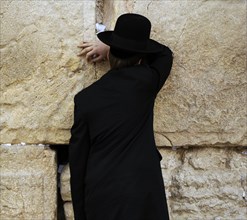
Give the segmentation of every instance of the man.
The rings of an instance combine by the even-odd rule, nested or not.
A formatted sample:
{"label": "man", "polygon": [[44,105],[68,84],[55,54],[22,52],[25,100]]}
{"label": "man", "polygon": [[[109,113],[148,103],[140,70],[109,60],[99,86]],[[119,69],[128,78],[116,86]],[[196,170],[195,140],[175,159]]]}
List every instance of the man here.
{"label": "man", "polygon": [[98,38],[104,43],[82,43],[80,55],[86,55],[86,60],[93,62],[99,62],[105,58],[109,59],[111,69],[97,81],[75,95],[74,123],[71,129],[71,136],[69,150],[69,160],[71,176],[71,191],[75,220],[165,220],[169,219],[163,179],[160,164],[162,157],[156,147],[153,130],[153,110],[155,98],[165,82],[171,70],[173,58],[171,50],[167,47],[149,38],[152,23],[145,17],[137,14],[124,14],[118,18],[114,30],[99,33]]}

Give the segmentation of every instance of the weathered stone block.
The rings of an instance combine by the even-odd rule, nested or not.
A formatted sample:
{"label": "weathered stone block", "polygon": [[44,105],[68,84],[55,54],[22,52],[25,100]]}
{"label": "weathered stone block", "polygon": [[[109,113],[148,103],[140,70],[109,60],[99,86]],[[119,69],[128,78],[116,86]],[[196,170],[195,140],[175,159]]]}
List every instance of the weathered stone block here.
{"label": "weathered stone block", "polygon": [[74,215],[73,211],[72,202],[67,202],[64,204],[64,208],[66,220],[74,220]]}
{"label": "weathered stone block", "polygon": [[61,194],[63,201],[71,201],[72,199],[71,200],[70,185],[70,172],[69,167],[70,166],[66,165],[63,170],[61,174],[60,181],[61,185],[60,185],[61,190]]}
{"label": "weathered stone block", "polygon": [[247,212],[246,205],[247,197],[243,198],[244,193],[247,194],[247,159],[247,155],[243,153],[244,149],[224,148],[220,149],[214,148],[196,148],[180,149],[173,151],[161,148],[160,151],[163,157],[161,164],[170,211],[170,214],[173,220],[194,219],[247,219]]}
{"label": "weathered stone block", "polygon": [[23,1],[1,1],[1,40],[0,44],[1,56],[1,88],[0,93],[1,113],[1,118],[0,143],[19,143],[22,141],[28,143],[67,143],[70,136],[69,130],[72,124],[73,102],[73,96],[80,90],[94,81],[96,72],[94,65],[87,65],[76,56],[79,51],[77,46],[83,39],[92,40],[95,38],[95,1],[31,1],[25,0]]}
{"label": "weathered stone block", "polygon": [[0,219],[7,220],[45,219],[56,220],[56,185],[57,187],[56,178],[56,169],[55,152],[51,150],[47,147],[34,145],[22,146],[13,145],[9,146],[5,145],[0,145],[0,153],[1,157],[0,170],[0,189],[1,193],[0,200]]}

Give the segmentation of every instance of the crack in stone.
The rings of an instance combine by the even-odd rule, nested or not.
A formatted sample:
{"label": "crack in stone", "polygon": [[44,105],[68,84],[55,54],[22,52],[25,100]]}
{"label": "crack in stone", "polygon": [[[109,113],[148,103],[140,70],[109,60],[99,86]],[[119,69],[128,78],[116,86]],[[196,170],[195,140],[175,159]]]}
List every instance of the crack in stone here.
{"label": "crack in stone", "polygon": [[150,6],[152,3],[152,1],[150,1],[147,6],[147,11],[148,11]]}
{"label": "crack in stone", "polygon": [[161,132],[158,132],[156,131],[154,132],[162,136],[168,140],[172,147],[173,148],[174,147],[172,141],[165,135]]}
{"label": "crack in stone", "polygon": [[96,0],[96,8],[95,17],[96,17],[95,19],[97,23],[102,23],[103,21],[104,4],[105,4],[104,0]]}

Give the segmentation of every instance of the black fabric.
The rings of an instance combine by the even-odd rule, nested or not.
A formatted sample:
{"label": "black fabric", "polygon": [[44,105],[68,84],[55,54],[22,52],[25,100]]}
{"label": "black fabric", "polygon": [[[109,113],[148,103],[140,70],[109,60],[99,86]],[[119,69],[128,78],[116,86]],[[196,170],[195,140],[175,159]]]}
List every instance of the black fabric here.
{"label": "black fabric", "polygon": [[148,57],[147,63],[115,70],[110,70],[97,81],[77,94],[74,99],[75,104],[74,113],[74,123],[71,129],[71,135],[69,149],[69,160],[71,176],[70,182],[75,220],[169,220],[163,179],[160,164],[162,157],[155,145],[153,129],[153,112],[154,102],[157,94],[165,82],[170,72],[173,58],[171,50],[163,45],[163,52]]}
{"label": "black fabric", "polygon": [[139,55],[138,54],[138,53],[126,51],[124,50],[118,49],[111,47],[110,46],[110,51],[112,54],[113,55],[118,58],[123,59],[131,58],[131,57]]}

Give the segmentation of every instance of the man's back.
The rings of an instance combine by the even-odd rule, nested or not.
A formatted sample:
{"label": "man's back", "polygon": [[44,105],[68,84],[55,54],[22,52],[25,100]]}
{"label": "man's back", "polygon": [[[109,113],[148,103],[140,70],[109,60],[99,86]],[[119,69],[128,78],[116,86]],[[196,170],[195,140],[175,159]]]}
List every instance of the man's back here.
{"label": "man's back", "polygon": [[91,141],[97,142],[97,138],[103,137],[100,135],[106,135],[117,125],[119,130],[120,128],[123,135],[132,129],[145,119],[153,110],[153,106],[156,95],[156,89],[158,81],[158,77],[145,65],[138,65],[133,67],[125,68],[118,70],[111,70],[93,84],[77,94],[78,103],[77,104],[81,106],[81,113],[86,114],[90,124],[89,129],[90,129]]}
{"label": "man's back", "polygon": [[76,95],[76,104],[80,111],[87,119],[89,144],[90,146],[85,177],[85,194],[86,208],[90,214],[93,208],[102,202],[109,203],[120,196],[124,196],[129,202],[133,201],[130,196],[134,194],[142,196],[149,191],[151,194],[150,200],[154,197],[165,201],[165,197],[164,186],[160,169],[160,155],[156,149],[153,132],[153,109],[158,81],[157,75],[146,65],[136,65],[136,66],[109,71],[99,80]]}

